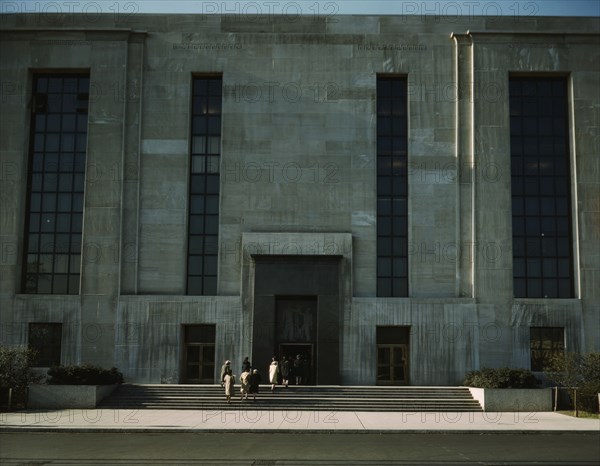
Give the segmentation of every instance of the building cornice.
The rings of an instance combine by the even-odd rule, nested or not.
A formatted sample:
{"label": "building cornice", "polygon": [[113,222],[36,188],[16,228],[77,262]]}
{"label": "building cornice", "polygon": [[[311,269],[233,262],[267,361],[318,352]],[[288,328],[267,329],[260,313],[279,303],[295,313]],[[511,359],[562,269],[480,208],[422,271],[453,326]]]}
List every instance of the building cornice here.
{"label": "building cornice", "polygon": [[33,39],[37,36],[44,35],[68,36],[79,35],[83,36],[88,39],[100,41],[105,40],[109,41],[118,40],[126,40],[132,42],[144,41],[148,34],[148,31],[137,30],[126,28],[32,28],[0,28],[0,35],[5,39],[11,36],[20,36],[18,37],[28,36]]}

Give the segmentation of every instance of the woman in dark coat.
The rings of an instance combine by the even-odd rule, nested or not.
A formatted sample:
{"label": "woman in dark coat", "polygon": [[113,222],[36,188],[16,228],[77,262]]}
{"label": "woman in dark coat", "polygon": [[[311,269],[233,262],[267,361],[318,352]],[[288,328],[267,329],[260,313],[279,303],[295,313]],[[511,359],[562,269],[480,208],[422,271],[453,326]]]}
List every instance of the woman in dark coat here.
{"label": "woman in dark coat", "polygon": [[259,385],[261,381],[261,377],[257,369],[253,369],[249,377],[249,393],[253,395],[253,401],[256,401],[256,396],[259,392]]}
{"label": "woman in dark coat", "polygon": [[281,371],[282,383],[285,388],[288,388],[289,379],[291,374],[291,364],[290,359],[284,356],[281,365]]}
{"label": "woman in dark coat", "polygon": [[250,372],[251,366],[251,364],[248,357],[245,357],[242,363],[242,372]]}
{"label": "woman in dark coat", "polygon": [[293,363],[293,370],[295,377],[296,381],[296,385],[301,385],[303,382],[303,362],[302,357],[299,353]]}

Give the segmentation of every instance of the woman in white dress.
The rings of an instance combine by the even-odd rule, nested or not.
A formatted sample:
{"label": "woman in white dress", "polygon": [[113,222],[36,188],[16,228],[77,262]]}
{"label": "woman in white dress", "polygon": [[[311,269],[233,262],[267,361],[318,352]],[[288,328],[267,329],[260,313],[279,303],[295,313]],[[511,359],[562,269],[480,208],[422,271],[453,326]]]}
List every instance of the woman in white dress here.
{"label": "woman in white dress", "polygon": [[274,392],[275,384],[276,386],[278,378],[279,372],[279,368],[278,363],[275,357],[273,357],[271,363],[269,367],[269,381],[271,384],[271,392]]}
{"label": "woman in white dress", "polygon": [[230,403],[231,397],[234,391],[235,376],[232,373],[231,369],[228,369],[225,374],[223,380],[224,382],[225,392],[227,403]]}

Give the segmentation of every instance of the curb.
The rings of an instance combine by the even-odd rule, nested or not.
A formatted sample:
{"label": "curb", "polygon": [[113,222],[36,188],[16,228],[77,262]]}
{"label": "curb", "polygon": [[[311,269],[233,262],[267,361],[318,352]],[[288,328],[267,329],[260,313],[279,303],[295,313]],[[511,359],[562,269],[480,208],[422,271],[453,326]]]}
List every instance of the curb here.
{"label": "curb", "polygon": [[171,428],[158,427],[154,428],[145,427],[139,428],[96,428],[64,427],[60,428],[54,427],[0,427],[0,433],[20,433],[24,432],[57,433],[117,433],[121,434],[150,433],[186,433],[209,434],[295,434],[370,434],[374,435],[397,434],[439,434],[446,435],[451,434],[492,435],[507,434],[528,435],[551,434],[571,434],[598,435],[599,430],[562,429],[558,430],[521,430],[517,429],[511,430],[473,430],[459,429],[455,430],[441,429],[374,429],[370,430],[362,429],[242,429],[200,429],[175,427]]}

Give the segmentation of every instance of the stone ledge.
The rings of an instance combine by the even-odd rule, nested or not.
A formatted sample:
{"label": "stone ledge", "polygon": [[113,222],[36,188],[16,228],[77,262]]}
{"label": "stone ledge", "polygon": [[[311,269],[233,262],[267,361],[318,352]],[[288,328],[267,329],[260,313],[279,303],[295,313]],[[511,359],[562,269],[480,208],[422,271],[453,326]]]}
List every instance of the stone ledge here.
{"label": "stone ledge", "polygon": [[28,408],[82,408],[91,409],[96,408],[99,402],[104,398],[112,393],[118,385],[117,384],[109,385],[52,385],[36,384],[29,386],[29,391]]}
{"label": "stone ledge", "polygon": [[552,411],[552,388],[536,389],[489,389],[468,387],[474,399],[478,400],[484,412],[548,412]]}

